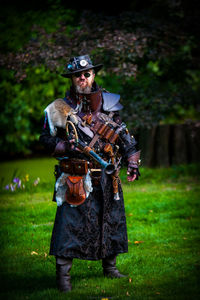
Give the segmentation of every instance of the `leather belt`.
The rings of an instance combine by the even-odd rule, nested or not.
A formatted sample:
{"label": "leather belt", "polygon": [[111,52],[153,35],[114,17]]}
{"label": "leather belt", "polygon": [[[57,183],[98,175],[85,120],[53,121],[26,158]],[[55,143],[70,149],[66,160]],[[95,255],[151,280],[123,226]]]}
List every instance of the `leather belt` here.
{"label": "leather belt", "polygon": [[88,171],[89,168],[91,172],[91,173],[98,172],[102,173],[100,172],[103,171],[99,168],[97,168],[97,164],[93,163],[95,162],[85,160],[70,158],[72,159],[65,159],[61,161],[60,162],[61,171],[67,173],[77,175],[86,175]]}

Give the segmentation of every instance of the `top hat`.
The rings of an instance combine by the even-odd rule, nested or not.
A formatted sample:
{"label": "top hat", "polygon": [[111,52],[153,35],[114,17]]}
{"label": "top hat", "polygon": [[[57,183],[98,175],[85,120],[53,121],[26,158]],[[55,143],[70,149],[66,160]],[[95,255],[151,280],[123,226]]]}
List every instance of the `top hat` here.
{"label": "top hat", "polygon": [[96,73],[101,69],[103,65],[102,64],[94,65],[93,65],[91,60],[89,56],[90,55],[82,55],[84,56],[80,56],[71,58],[69,62],[66,67],[67,73],[63,74],[60,75],[67,78],[69,78],[75,73],[85,71],[90,69],[94,69],[95,73]]}

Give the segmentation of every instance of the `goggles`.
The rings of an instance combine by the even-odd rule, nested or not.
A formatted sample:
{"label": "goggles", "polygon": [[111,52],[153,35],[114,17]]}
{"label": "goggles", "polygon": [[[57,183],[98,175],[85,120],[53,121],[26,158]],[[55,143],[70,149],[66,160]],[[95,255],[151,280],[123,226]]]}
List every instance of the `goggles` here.
{"label": "goggles", "polygon": [[83,74],[85,78],[89,78],[92,74],[88,72],[83,73],[81,72],[76,72],[78,73],[74,73],[74,76],[77,78],[81,77],[82,73]]}

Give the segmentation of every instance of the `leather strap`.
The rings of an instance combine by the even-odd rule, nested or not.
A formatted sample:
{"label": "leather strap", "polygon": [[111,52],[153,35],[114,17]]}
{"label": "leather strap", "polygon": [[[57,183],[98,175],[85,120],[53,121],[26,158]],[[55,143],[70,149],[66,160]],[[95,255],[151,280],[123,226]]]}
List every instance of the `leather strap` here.
{"label": "leather strap", "polygon": [[89,145],[90,148],[92,148],[96,142],[97,142],[100,137],[100,135],[99,134],[95,134],[95,135],[91,141]]}

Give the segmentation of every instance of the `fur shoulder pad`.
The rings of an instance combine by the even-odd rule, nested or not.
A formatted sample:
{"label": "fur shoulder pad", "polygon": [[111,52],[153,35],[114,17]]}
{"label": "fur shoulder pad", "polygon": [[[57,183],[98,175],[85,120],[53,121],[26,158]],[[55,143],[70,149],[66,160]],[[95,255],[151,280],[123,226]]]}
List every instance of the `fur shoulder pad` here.
{"label": "fur shoulder pad", "polygon": [[103,100],[103,107],[104,111],[118,111],[122,109],[124,107],[119,103],[120,99],[120,95],[118,94],[102,92]]}
{"label": "fur shoulder pad", "polygon": [[66,126],[66,122],[68,117],[75,123],[77,122],[75,114],[77,114],[76,113],[73,108],[68,105],[63,99],[59,98],[58,98],[47,106],[44,111],[46,113],[48,120],[50,131],[50,132],[52,136],[56,136],[57,132],[57,127],[65,128]]}

